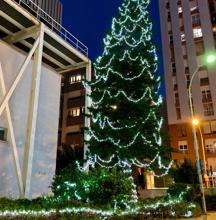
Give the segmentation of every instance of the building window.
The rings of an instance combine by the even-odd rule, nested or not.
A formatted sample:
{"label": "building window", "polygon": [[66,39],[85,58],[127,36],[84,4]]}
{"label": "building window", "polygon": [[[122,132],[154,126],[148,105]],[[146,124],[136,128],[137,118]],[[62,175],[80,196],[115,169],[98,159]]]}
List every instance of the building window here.
{"label": "building window", "polygon": [[192,15],[192,25],[196,26],[200,26],[201,25],[200,18],[199,14],[195,14],[197,15]]}
{"label": "building window", "polygon": [[172,63],[172,72],[176,72],[176,67],[175,63]]}
{"label": "building window", "polygon": [[178,12],[179,14],[183,12],[182,7],[180,5],[178,8]]}
{"label": "building window", "polygon": [[201,55],[205,52],[204,43],[203,41],[199,42],[196,42],[195,46],[196,50],[196,54],[199,55]]}
{"label": "building window", "polygon": [[169,2],[166,2],[166,8],[168,9],[170,7]]}
{"label": "building window", "polygon": [[180,152],[186,154],[184,153],[188,153],[188,146],[187,141],[180,141],[178,142],[179,150]]}
{"label": "building window", "polygon": [[211,131],[210,122],[203,122],[203,133],[206,134],[211,134]]}
{"label": "building window", "polygon": [[211,133],[216,133],[216,121],[212,121],[210,122],[211,128]]}
{"label": "building window", "polygon": [[203,104],[204,110],[204,115],[206,116],[210,116],[214,115],[213,104],[211,103],[206,103],[208,104]]}
{"label": "building window", "polygon": [[179,95],[176,91],[175,96],[175,105],[178,106],[180,105],[179,99]]}
{"label": "building window", "polygon": [[71,84],[75,83],[80,82],[84,79],[84,75],[78,74],[76,75],[74,75],[70,77],[70,84]]}
{"label": "building window", "polygon": [[78,108],[73,108],[69,110],[69,116],[76,117],[80,116],[81,112],[80,111],[80,107],[76,107]]}
{"label": "building window", "polygon": [[206,139],[205,142],[205,148],[208,153],[216,153],[216,140],[214,139]]}
{"label": "building window", "polygon": [[197,38],[202,37],[202,29],[200,28],[194,28],[193,30],[193,34],[194,38]]}
{"label": "building window", "polygon": [[176,112],[177,120],[180,120],[181,118],[181,113],[180,108],[176,108]]}
{"label": "building window", "polygon": [[203,122],[203,133],[206,134],[216,133],[216,120],[212,120],[214,121],[209,121]]}
{"label": "building window", "polygon": [[169,38],[170,44],[173,44],[173,35],[170,35]]}
{"label": "building window", "polygon": [[187,85],[188,87],[190,83],[190,74],[188,73],[185,74]]}
{"label": "building window", "polygon": [[6,141],[7,137],[7,129],[2,127],[0,127],[0,140],[2,141]]}
{"label": "building window", "polygon": [[186,126],[184,125],[178,125],[177,128],[177,133],[178,137],[187,137],[187,135]]}
{"label": "building window", "polygon": [[171,13],[169,11],[167,15],[168,20],[172,19],[171,18]]}
{"label": "building window", "polygon": [[181,33],[181,40],[182,42],[186,41],[186,38],[185,33]]}
{"label": "building window", "polygon": [[202,100],[203,102],[207,102],[210,101],[208,102],[212,101],[211,94],[210,90],[209,89],[207,90],[202,90]]}

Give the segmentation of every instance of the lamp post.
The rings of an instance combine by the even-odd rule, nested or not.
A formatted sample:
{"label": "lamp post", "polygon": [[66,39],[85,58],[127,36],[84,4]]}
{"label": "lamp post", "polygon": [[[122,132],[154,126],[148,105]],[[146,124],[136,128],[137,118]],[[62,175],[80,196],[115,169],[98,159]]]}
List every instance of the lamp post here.
{"label": "lamp post", "polygon": [[[199,127],[200,121],[196,118],[193,119],[193,123],[198,129],[200,134],[201,144],[202,152],[203,156],[204,168],[204,179],[206,180],[207,169],[207,165],[206,160],[205,153],[204,140],[200,126]],[[206,184],[208,185],[207,182]]]}
{"label": "lamp post", "polygon": [[[194,146],[196,161],[197,169],[199,180],[200,189],[202,202],[203,210],[206,215],[207,210],[206,209],[206,204],[204,190],[203,185],[203,181],[200,166],[199,159],[199,155],[198,142],[196,134],[196,127],[194,123],[192,123],[192,128],[194,139]],[[191,117],[193,121],[194,117],[194,113],[192,103],[192,93],[191,89],[193,80],[195,76],[198,72],[201,67],[205,65],[199,65],[195,70],[191,76],[191,77],[188,90],[189,102]],[[208,63],[209,64],[215,62],[216,58],[216,57],[214,54],[207,56],[206,63]]]}

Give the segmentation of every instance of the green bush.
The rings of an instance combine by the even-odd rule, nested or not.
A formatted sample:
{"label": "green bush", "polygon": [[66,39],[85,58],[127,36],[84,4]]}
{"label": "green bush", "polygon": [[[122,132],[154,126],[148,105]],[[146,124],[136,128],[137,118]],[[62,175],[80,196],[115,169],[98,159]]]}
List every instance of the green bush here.
{"label": "green bush", "polygon": [[193,184],[199,184],[199,181],[197,171],[195,164],[190,161],[191,160],[186,159],[185,158],[184,163],[180,164],[182,165],[177,165],[177,167],[173,169],[171,169],[170,173],[174,179],[175,183]]}
{"label": "green bush", "polygon": [[177,183],[172,185],[168,188],[167,194],[170,196],[176,198],[174,197],[179,197],[181,194],[183,199],[189,202],[191,202],[195,200],[198,194],[199,189],[197,189],[193,186],[195,185],[190,185],[181,183]]}
{"label": "green bush", "polygon": [[121,206],[125,202],[127,203],[132,197],[132,186],[133,182],[128,175],[119,170],[115,169],[97,168],[87,173],[79,171],[73,163],[70,166],[62,170],[54,179],[52,186],[52,190],[55,196],[56,197],[68,200],[78,200],[83,202],[87,202],[94,205],[100,204],[101,205],[109,205],[113,207],[115,203],[116,204]]}

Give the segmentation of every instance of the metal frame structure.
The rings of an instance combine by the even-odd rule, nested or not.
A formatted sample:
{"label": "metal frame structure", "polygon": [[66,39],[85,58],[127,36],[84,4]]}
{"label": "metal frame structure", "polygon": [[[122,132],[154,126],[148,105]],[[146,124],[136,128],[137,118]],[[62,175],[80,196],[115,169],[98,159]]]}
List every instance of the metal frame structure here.
{"label": "metal frame structure", "polygon": [[[63,39],[50,28],[46,26],[18,4],[12,0],[0,0],[0,39],[26,53],[27,55],[24,61],[8,91],[6,91],[2,68],[0,67],[0,81],[3,98],[0,104],[0,116],[5,109],[10,133],[10,141],[12,148],[13,159],[19,190],[20,198],[30,198],[30,192],[32,169],[32,165],[34,150],[35,137],[37,113],[39,97],[41,70],[42,63],[52,69],[59,74],[63,74],[65,71],[84,66],[86,67],[86,79],[91,81],[91,62],[86,55],[88,50],[80,52],[79,46],[81,42],[76,39],[76,46],[68,44],[66,41],[68,32],[65,32],[65,39]],[[9,101],[19,82],[23,76],[28,65],[33,58],[32,79],[30,101],[28,115],[25,149],[24,148],[23,170],[21,170],[20,165],[15,138],[14,131],[9,105]],[[89,90],[86,93],[86,111],[88,111],[88,107],[90,103],[88,96]],[[90,126],[90,119],[86,118],[85,121],[85,126]],[[85,153],[87,147],[85,145]],[[38,15],[43,13],[39,12]],[[20,0],[20,3],[24,1]],[[43,9],[37,9],[38,11]]]}

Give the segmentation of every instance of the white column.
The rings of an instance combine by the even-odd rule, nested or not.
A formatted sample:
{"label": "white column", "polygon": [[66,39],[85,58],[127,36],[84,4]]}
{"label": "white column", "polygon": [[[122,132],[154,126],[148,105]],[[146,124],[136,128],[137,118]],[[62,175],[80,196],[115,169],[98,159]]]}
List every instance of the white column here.
{"label": "white column", "polygon": [[[9,105],[8,103],[7,103],[5,108],[7,117],[8,124],[10,136],[10,139],[12,150],[13,159],[16,172],[17,182],[19,190],[20,198],[23,198],[24,196],[24,190],[22,176],[19,159],[17,148],[14,131],[12,121]],[[3,95],[4,97],[6,93],[6,90],[4,78],[2,68],[0,62],[0,80],[1,88]]]}
{"label": "white column", "polygon": [[[88,106],[89,108],[91,105],[91,101],[89,97],[89,96],[91,93],[91,88],[89,87],[86,88],[85,97],[85,114],[89,114]],[[89,62],[86,66],[86,79],[87,81],[91,81],[91,61],[89,61]],[[85,122],[84,126],[86,127],[90,127],[91,123],[91,119],[89,117],[85,116]],[[88,150],[88,146],[85,142],[84,144],[84,159],[88,158],[87,157],[86,154]],[[89,138],[87,132],[84,132],[84,140],[89,140]]]}
{"label": "white column", "polygon": [[40,81],[41,75],[42,55],[43,51],[44,31],[44,25],[42,22],[41,24],[39,36],[39,44],[34,55],[34,60],[32,77],[31,90],[29,106],[28,119],[26,135],[26,140],[24,153],[23,174],[23,178],[25,194],[25,198],[30,198],[30,188],[31,184],[32,168],[33,162],[34,146],[35,142],[36,126],[37,119],[38,103],[39,99]]}

